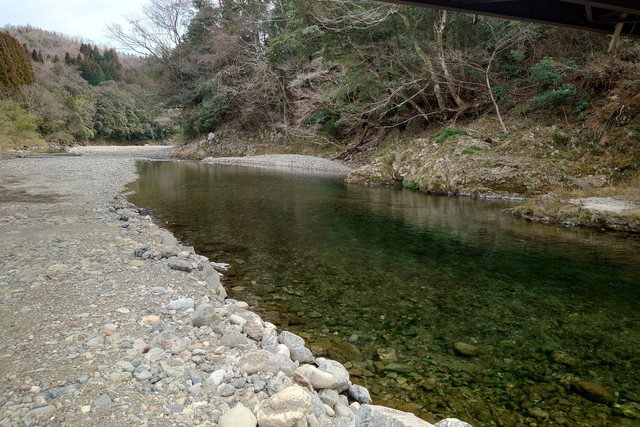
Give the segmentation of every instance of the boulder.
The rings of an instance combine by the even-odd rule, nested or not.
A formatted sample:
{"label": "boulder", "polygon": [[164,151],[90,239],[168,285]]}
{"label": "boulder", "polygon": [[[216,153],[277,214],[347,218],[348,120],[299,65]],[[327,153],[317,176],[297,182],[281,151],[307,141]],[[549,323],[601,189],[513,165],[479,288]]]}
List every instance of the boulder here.
{"label": "boulder", "polygon": [[172,257],[168,258],[167,265],[172,269],[187,272],[191,272],[193,269],[192,263],[187,260],[180,258],[173,256],[175,257]]}
{"label": "boulder", "polygon": [[319,367],[307,364],[300,366],[295,373],[305,378],[315,390],[332,389],[338,392],[342,392],[348,388],[350,384],[348,371],[338,362],[327,359],[318,358]]}
{"label": "boulder", "polygon": [[203,269],[202,267],[202,272],[204,279],[207,283],[207,287],[213,291],[217,291],[220,286],[221,288],[220,274],[212,267],[210,262],[206,261],[202,263]]}
{"label": "boulder", "polygon": [[239,360],[240,372],[242,374],[250,375],[262,372],[269,372],[275,374],[280,371],[287,375],[292,376],[295,366],[291,360],[280,354],[274,354],[264,350],[260,350],[248,353]]}
{"label": "boulder", "polygon": [[215,312],[214,306],[208,303],[201,303],[194,311],[191,315],[191,320],[193,325],[197,327],[206,326],[218,322],[222,320],[220,316]]}
{"label": "boulder", "polygon": [[349,386],[349,393],[353,398],[356,401],[362,404],[371,404],[372,402],[369,391],[364,387],[355,384]]}
{"label": "boulder", "polygon": [[355,427],[433,427],[433,425],[409,413],[381,406],[364,404],[356,414]]}
{"label": "boulder", "polygon": [[311,363],[314,359],[313,355],[310,350],[306,347],[303,339],[297,335],[287,331],[283,331],[279,336],[279,342],[285,345],[289,348],[291,355],[292,360],[297,361],[301,363]]}
{"label": "boulder", "polygon": [[319,424],[313,413],[313,406],[310,394],[301,387],[294,385],[282,390],[261,403],[257,410],[257,418],[258,424],[262,427],[306,427],[316,426]]}
{"label": "boulder", "polygon": [[257,427],[257,420],[253,413],[241,403],[240,403],[233,408],[225,412],[220,418],[218,423],[219,427]]}
{"label": "boulder", "polygon": [[161,249],[160,254],[161,254],[161,258],[166,258],[177,257],[180,252],[180,250],[178,247],[174,245],[169,245],[171,246],[165,246]]}
{"label": "boulder", "polygon": [[242,325],[242,332],[246,334],[250,338],[256,341],[261,341],[263,337],[263,329],[255,320],[250,320]]}
{"label": "boulder", "polygon": [[228,331],[222,336],[221,340],[221,344],[227,347],[234,348],[245,348],[249,346],[250,342],[248,338],[240,332],[234,329]]}

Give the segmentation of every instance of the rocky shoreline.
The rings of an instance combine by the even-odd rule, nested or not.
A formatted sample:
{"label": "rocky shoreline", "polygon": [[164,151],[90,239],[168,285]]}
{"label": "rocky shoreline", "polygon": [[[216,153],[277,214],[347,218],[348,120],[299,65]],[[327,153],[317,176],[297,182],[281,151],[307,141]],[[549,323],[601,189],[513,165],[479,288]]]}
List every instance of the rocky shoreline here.
{"label": "rocky shoreline", "polygon": [[[163,158],[168,148],[121,151],[119,147],[91,156],[14,159],[0,162],[0,233],[4,248],[0,262],[0,326],[4,338],[0,348],[0,426],[27,425],[82,425],[279,426],[431,426],[411,414],[373,405],[366,389],[352,383],[344,366],[333,360],[314,357],[301,338],[260,319],[244,302],[228,299],[220,278],[227,265],[213,262],[180,244],[169,232],[157,226],[146,213],[127,202],[121,192],[125,184],[135,179],[135,156]],[[460,420],[446,418],[435,426],[469,426]]]}

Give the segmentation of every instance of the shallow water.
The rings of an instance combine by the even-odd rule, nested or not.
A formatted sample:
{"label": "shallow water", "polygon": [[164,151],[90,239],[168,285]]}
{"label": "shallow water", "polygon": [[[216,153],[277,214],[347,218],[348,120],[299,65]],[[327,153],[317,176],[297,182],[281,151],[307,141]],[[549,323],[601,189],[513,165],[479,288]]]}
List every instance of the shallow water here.
{"label": "shallow water", "polygon": [[[303,336],[315,353],[341,360],[349,369],[355,382],[369,387],[376,402],[411,411],[431,420],[454,415],[477,425],[638,425],[640,370],[640,238],[534,224],[516,220],[504,212],[509,203],[426,196],[415,192],[345,185],[338,177],[306,175],[237,166],[168,162],[139,162],[140,179],[129,187],[135,192],[130,201],[149,210],[185,244],[216,261],[234,265],[224,283],[231,297],[245,300],[266,319]],[[576,377],[603,385],[616,395],[617,404],[598,404],[572,392],[569,385]],[[477,346],[477,356],[467,357],[456,354],[451,343],[458,341]]]}

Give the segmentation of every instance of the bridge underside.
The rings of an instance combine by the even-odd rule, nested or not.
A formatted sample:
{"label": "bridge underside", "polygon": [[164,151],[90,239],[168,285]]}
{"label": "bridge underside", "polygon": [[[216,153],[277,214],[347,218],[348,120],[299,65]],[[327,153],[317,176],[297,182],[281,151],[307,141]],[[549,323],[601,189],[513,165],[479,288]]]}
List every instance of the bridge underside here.
{"label": "bridge underside", "polygon": [[391,3],[415,5],[483,15],[495,16],[510,19],[522,20],[582,29],[613,33],[617,23],[620,35],[627,36],[640,37],[640,1],[620,0],[601,0],[597,1],[585,0],[383,0]]}

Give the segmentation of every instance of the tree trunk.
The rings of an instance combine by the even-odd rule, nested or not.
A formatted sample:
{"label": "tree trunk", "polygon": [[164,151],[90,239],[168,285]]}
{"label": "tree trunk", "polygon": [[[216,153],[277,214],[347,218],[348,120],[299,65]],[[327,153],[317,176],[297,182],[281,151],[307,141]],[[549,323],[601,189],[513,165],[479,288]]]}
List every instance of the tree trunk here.
{"label": "tree trunk", "polygon": [[509,132],[504,122],[497,102],[493,93],[492,87],[490,83],[490,79],[489,76],[490,72],[490,68],[494,59],[496,55],[496,51],[494,51],[489,61],[485,71],[485,75],[487,87],[493,104],[501,126],[502,130],[504,134],[508,134]]}
{"label": "tree trunk", "polygon": [[459,109],[463,110],[467,108],[466,104],[459,95],[453,78],[446,63],[445,58],[443,35],[446,23],[447,15],[447,11],[442,11],[441,13],[439,22],[434,22],[434,31],[436,38],[436,44],[438,49],[440,65],[443,71],[447,87],[451,95]]}
{"label": "tree trunk", "polygon": [[441,86],[434,69],[430,55],[424,49],[420,44],[420,43],[415,30],[415,25],[412,20],[407,11],[399,11],[400,15],[412,41],[416,52],[425,65],[434,85],[434,93],[437,100],[438,106],[441,111],[446,111],[446,102],[442,92]]}

